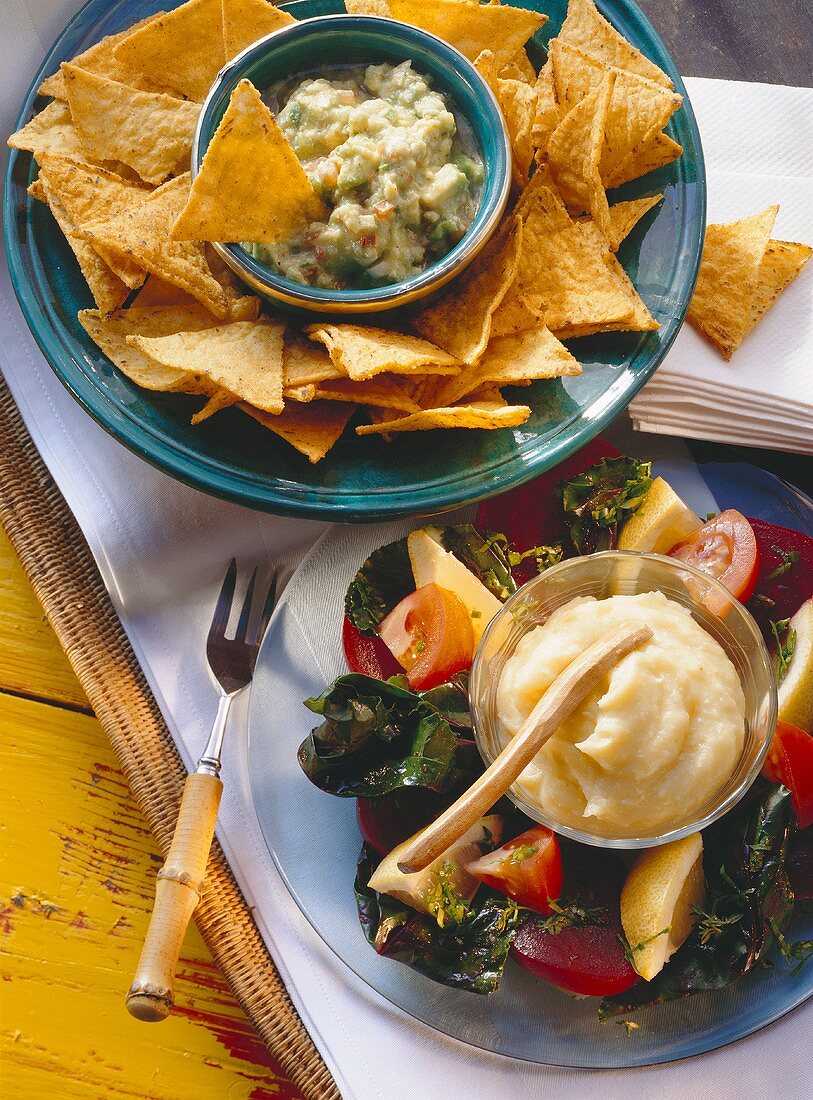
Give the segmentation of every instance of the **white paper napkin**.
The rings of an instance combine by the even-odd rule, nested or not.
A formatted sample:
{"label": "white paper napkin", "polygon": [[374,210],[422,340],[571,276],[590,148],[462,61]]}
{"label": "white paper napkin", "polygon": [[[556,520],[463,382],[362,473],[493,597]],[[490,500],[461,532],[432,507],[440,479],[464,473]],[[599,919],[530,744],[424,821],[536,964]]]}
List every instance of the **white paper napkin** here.
{"label": "white paper napkin", "polygon": [[[210,498],[174,481],[127,452],[96,426],[64,390],[35,346],[16,305],[4,260],[0,269],[0,365],[42,455],[84,531],[137,656],[187,765],[198,757],[215,710],[215,696],[206,671],[202,646],[226,560],[236,554],[243,563],[272,560],[289,570],[325,528],[322,524],[267,516]],[[745,1080],[752,1094],[802,1100],[813,1089],[806,1041],[813,1028],[813,1003],[743,1042],[706,1056],[667,1066],[596,1074],[535,1066],[477,1052],[414,1021],[363,986],[316,936],[287,892],[262,841],[249,793],[244,730],[238,716],[229,736],[224,771],[225,790],[217,832],[297,1007],[347,1100],[448,1100],[449,1096],[580,1100],[598,1089],[609,1100],[650,1095],[669,1100],[691,1095],[699,1100],[740,1100]],[[4,0],[0,60],[0,102],[7,133],[19,101],[53,35],[77,6],[74,0]],[[636,444],[642,454],[662,453],[678,492],[691,495],[700,485],[680,445],[643,437]],[[781,1066],[782,1084],[777,1088],[777,1066]]]}
{"label": "white paper napkin", "polygon": [[[649,431],[813,453],[813,264],[809,264],[727,363],[690,325],[684,325],[662,366],[629,407],[634,424]],[[774,238],[813,243],[813,90],[692,78],[686,81],[701,133],[708,178],[708,223],[733,221],[779,202],[780,209],[773,233]]]}

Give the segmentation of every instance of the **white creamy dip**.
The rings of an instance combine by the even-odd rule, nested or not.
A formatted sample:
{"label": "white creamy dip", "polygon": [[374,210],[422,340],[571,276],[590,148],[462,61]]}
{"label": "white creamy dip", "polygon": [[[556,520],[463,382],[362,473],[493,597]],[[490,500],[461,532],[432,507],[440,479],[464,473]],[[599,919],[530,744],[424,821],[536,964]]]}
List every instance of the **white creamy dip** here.
{"label": "white creamy dip", "polygon": [[743,749],[745,701],[737,671],[719,643],[692,618],[689,610],[657,592],[607,598],[578,597],[553,613],[546,623],[524,636],[504,668],[496,694],[502,744],[515,735],[545,690],[577,655],[621,625],[639,621],[651,627],[654,637],[622,660],[545,745],[522,774],[517,784],[527,801],[560,823],[601,835],[650,835],[682,823],[705,804],[733,773]]}

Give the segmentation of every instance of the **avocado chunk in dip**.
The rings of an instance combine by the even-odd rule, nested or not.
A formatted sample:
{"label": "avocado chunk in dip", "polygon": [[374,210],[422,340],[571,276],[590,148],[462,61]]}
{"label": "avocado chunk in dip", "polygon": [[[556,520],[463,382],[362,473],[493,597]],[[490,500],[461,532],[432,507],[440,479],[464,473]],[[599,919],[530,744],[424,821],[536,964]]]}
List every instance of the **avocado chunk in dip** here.
{"label": "avocado chunk in dip", "polygon": [[252,254],[295,282],[327,289],[366,288],[392,284],[412,277],[449,252],[473,223],[482,193],[483,165],[466,122],[456,120],[444,97],[406,61],[396,66],[384,63],[361,69],[341,68],[327,74],[300,80],[286,96],[286,85],[273,88],[265,95],[274,110],[282,102],[278,122],[314,187],[332,210],[327,221],[309,223],[295,238],[271,245],[246,244]]}

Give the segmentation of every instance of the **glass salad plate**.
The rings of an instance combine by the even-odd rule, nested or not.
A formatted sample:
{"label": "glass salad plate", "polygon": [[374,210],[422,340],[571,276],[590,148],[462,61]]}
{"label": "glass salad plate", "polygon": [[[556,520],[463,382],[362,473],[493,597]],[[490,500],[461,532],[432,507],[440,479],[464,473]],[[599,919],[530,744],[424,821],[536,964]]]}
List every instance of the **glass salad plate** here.
{"label": "glass salad plate", "polygon": [[[350,969],[389,1001],[440,1032],[478,1048],[532,1062],[576,1068],[618,1068],[657,1064],[713,1050],[750,1034],[784,1015],[813,995],[813,964],[796,973],[772,950],[772,968],[757,967],[725,989],[634,1012],[632,1017],[640,1026],[628,1039],[623,1027],[598,1021],[596,998],[577,999],[528,974],[509,959],[499,991],[486,997],[445,987],[390,959],[379,957],[366,940],[359,922],[352,888],[360,842],[353,800],[331,797],[312,785],[300,770],[295,751],[316,721],[301,703],[346,670],[340,639],[344,593],[355,571],[373,549],[405,534],[418,524],[402,521],[380,526],[333,527],[313,549],[288,585],[262,646],[254,678],[249,715],[249,762],[255,806],[266,843],[294,899],[321,938]],[[784,482],[747,464],[706,463],[699,472],[691,461],[655,462],[655,467],[699,514],[727,506],[813,536],[813,502]],[[813,913],[796,913],[787,934],[790,939],[813,939]],[[455,523],[473,518],[469,508],[450,518]]]}
{"label": "glass salad plate", "polygon": [[[119,441],[167,473],[207,492],[263,510],[329,519],[361,521],[435,512],[488,497],[551,467],[585,444],[625,407],[663,359],[683,321],[695,281],[705,223],[705,179],[703,158],[695,120],[675,65],[650,23],[631,0],[599,0],[599,7],[628,39],[668,72],[685,101],[666,129],[684,147],[682,158],[611,193],[614,201],[662,191],[665,199],[638,224],[619,250],[619,258],[661,327],[657,332],[607,334],[572,342],[573,350],[585,367],[582,376],[535,384],[531,392],[532,418],[517,430],[411,433],[391,444],[349,432],[316,467],[271,433],[231,408],[193,428],[188,421],[199,403],[192,397],[142,391],[115,369],[78,324],[76,313],[94,304],[71,251],[46,207],[25,192],[37,171],[30,154],[10,151],[4,201],[4,226],[12,281],[32,333],[57,375],[86,410]],[[91,0],[71,20],[50,51],[23,102],[17,126],[45,103],[35,94],[42,77],[96,41],[158,11],[177,6],[178,0]],[[543,10],[551,16],[530,51],[538,68],[545,57],[541,45],[559,31],[566,8],[566,0],[512,0],[517,6]],[[299,18],[344,11],[343,0],[299,0],[283,6]]]}

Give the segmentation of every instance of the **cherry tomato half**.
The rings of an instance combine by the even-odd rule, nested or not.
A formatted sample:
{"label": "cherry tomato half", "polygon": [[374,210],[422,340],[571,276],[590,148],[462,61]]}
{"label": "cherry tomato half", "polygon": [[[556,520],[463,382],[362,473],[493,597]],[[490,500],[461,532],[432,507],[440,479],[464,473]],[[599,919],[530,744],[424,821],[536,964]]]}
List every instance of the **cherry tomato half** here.
{"label": "cherry tomato half", "polygon": [[552,831],[540,824],[508,842],[498,849],[482,856],[467,865],[466,869],[482,882],[514,899],[519,904],[543,913],[551,913],[550,901],[558,898],[562,887],[562,864],[558,843]]}
{"label": "cherry tomato half", "polygon": [[[759,552],[754,532],[748,520],[738,511],[729,509],[714,517],[696,531],[668,551],[669,555],[689,564],[721,581],[735,597],[744,602],[749,598],[754,589],[759,572]],[[712,606],[712,600],[707,599],[710,611],[720,614],[726,605]]]}
{"label": "cherry tomato half", "polygon": [[475,639],[470,615],[462,601],[453,593],[433,583],[423,586],[400,602],[379,626],[379,636],[406,671],[409,684],[413,689],[426,690],[445,682],[455,674],[471,666],[475,648]]}
{"label": "cherry tomato half", "polygon": [[813,824],[813,736],[798,727],[778,721],[772,744],[762,768],[763,773],[770,781],[783,784],[790,790],[795,814],[801,829]]}

